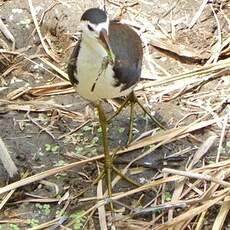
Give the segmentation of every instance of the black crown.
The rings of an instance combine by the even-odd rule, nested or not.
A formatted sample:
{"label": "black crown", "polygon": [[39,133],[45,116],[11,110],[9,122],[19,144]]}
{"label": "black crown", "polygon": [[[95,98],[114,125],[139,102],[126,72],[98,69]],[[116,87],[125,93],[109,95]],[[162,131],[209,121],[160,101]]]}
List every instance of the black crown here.
{"label": "black crown", "polygon": [[87,10],[83,13],[83,14],[81,18],[81,20],[86,21],[88,21],[93,24],[99,24],[105,22],[106,22],[107,18],[107,16],[105,12],[105,11],[102,10],[98,8],[91,8]]}

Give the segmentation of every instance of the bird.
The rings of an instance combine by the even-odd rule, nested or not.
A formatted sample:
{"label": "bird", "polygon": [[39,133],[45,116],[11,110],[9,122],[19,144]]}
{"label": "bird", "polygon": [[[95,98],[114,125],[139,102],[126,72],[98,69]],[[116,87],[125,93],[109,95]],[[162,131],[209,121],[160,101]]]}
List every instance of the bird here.
{"label": "bird", "polygon": [[[106,12],[99,8],[90,8],[83,13],[80,19],[80,25],[81,35],[71,54],[68,65],[67,70],[70,81],[80,96],[94,103],[98,111],[99,120],[102,130],[102,136],[104,151],[104,170],[106,177],[108,191],[108,195],[112,196],[111,179],[111,174],[112,170],[117,171],[112,163],[112,159],[109,153],[108,132],[108,121],[101,102],[105,99],[117,98],[126,96],[126,99],[122,105],[112,117],[118,114],[125,105],[130,101],[131,103],[131,115],[133,111],[132,105],[137,102],[146,113],[150,115],[137,99],[133,91],[135,86],[140,80],[143,58],[143,48],[141,38],[131,27],[116,20],[110,20]],[[132,127],[132,119],[130,119],[130,127]]]}

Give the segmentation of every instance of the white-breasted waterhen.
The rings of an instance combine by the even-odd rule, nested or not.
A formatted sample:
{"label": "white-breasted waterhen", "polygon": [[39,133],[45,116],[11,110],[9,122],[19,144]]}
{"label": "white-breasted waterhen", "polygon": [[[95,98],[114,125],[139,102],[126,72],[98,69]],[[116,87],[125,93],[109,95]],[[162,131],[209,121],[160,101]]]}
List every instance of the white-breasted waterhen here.
{"label": "white-breasted waterhen", "polygon": [[[108,121],[106,118],[105,113],[101,105],[101,100],[106,99],[115,98],[123,96],[127,96],[125,101],[115,114],[117,115],[121,110],[122,107],[130,101],[131,103],[131,115],[133,110],[133,105],[136,101],[146,113],[147,112],[143,106],[139,103],[133,93],[133,89],[140,78],[142,65],[143,53],[142,43],[140,38],[136,32],[127,25],[114,21],[110,21],[105,12],[98,8],[92,8],[85,11],[81,18],[80,25],[82,33],[80,38],[70,58],[68,69],[68,73],[70,81],[75,87],[78,93],[84,98],[94,103],[98,110],[100,123],[102,130],[104,150],[105,159],[104,163],[109,197],[112,193],[111,184],[111,170],[115,169],[109,152],[107,130]],[[130,116],[130,133],[132,133],[132,119]]]}

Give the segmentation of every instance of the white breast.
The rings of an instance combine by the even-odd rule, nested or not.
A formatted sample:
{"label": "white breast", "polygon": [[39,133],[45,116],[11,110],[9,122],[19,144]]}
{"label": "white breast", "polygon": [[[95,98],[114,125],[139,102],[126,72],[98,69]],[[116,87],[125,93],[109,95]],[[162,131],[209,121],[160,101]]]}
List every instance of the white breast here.
{"label": "white breast", "polygon": [[[77,86],[77,92],[83,97],[87,99],[92,101],[96,101],[102,99],[119,97],[124,96],[130,93],[132,89],[128,89],[123,91],[121,91],[122,84],[118,87],[114,87],[115,81],[113,77],[114,73],[113,72],[112,67],[109,63],[104,71],[102,65],[104,59],[108,56],[104,48],[100,45],[96,39],[94,40],[86,38],[82,38],[81,45],[77,61],[77,78],[79,82]],[[94,83],[95,85],[94,90],[93,87]]]}

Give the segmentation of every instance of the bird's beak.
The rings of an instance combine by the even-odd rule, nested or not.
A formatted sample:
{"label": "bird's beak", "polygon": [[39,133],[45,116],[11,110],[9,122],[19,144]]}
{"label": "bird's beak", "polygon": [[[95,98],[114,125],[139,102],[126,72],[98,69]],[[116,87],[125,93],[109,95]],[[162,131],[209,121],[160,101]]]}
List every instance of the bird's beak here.
{"label": "bird's beak", "polygon": [[109,40],[107,31],[104,29],[103,28],[100,32],[99,38],[101,41],[103,45],[106,49],[108,51],[112,50],[111,49],[109,44]]}
{"label": "bird's beak", "polygon": [[114,60],[114,56],[111,48],[109,42],[108,34],[106,30],[104,29],[103,28],[100,32],[100,34],[99,38],[106,50],[108,54],[108,55],[113,62]]}

